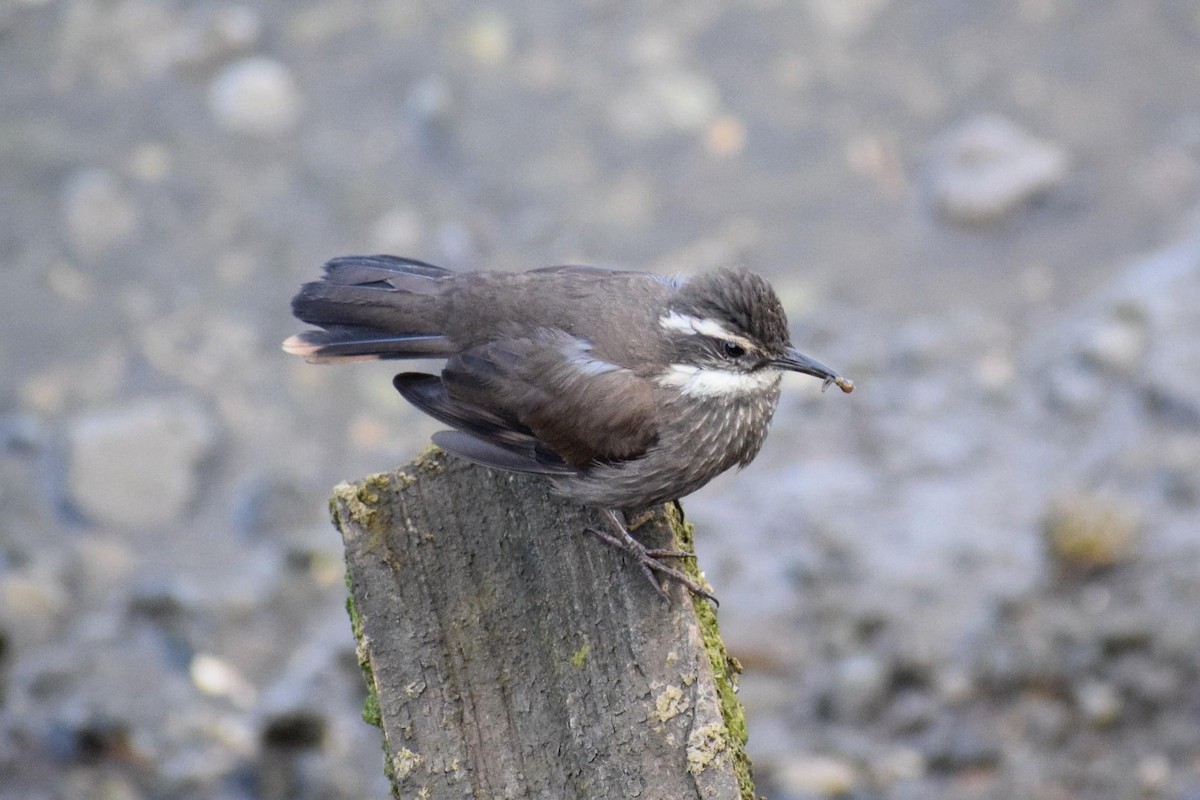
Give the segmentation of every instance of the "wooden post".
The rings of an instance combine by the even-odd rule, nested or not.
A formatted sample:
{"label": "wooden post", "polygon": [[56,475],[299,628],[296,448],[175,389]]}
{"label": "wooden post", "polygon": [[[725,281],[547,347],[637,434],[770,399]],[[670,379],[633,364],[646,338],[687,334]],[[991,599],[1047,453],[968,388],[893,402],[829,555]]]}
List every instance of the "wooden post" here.
{"label": "wooden post", "polygon": [[[734,693],[738,663],[724,651],[711,603],[691,599],[682,587],[670,585],[671,604],[664,601],[624,555],[583,531],[603,523],[597,512],[551,497],[542,479],[480,468],[431,449],[405,468],[337,487],[330,506],[345,542],[350,613],[369,693],[363,716],[383,729],[386,767],[399,798],[553,798],[639,798],[661,800],[753,798],[742,711]],[[691,530],[675,503],[658,509],[635,532],[648,545],[691,547]]]}

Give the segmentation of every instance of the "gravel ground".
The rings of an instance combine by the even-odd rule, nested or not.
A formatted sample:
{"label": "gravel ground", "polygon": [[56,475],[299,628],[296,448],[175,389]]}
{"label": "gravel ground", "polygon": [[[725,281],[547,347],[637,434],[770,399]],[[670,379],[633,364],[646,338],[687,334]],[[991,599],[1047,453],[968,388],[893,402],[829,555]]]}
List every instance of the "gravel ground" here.
{"label": "gravel ground", "polygon": [[1200,11],[1189,1],[1024,0],[987,4],[834,0],[665,3],[423,3],[406,0],[234,3],[133,0],[10,0],[0,17],[0,798],[386,798],[377,733],[357,718],[363,693],[343,604],[339,543],[324,514],[331,485],[407,461],[436,429],[393,395],[389,366],[314,368],[282,356],[291,293],[334,254],[391,251],[459,268],[515,269],[574,261],[685,273],[740,262],[769,275],[791,311],[797,344],[856,380],[853,396],[820,395],[814,381],[790,380],[768,447],[747,472],[725,476],[688,501],[730,646],[747,667],[743,688],[760,791],[771,798],[1200,798],[1200,107]]}

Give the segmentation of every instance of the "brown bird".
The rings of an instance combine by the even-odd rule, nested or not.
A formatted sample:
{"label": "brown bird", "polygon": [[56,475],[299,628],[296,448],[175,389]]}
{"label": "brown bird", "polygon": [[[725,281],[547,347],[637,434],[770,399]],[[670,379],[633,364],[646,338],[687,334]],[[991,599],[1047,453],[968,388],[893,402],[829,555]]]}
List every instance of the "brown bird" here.
{"label": "brown bird", "polygon": [[578,266],[551,267],[521,273],[455,272],[411,259],[380,255],[336,258],[325,265],[324,279],[304,285],[291,303],[296,318],[321,328],[289,337],[282,348],[313,363],[382,359],[445,358],[441,374],[401,373],[393,384],[410,403],[454,429],[433,435],[433,442],[451,454],[494,468],[545,475],[553,492],[601,510],[612,530],[591,532],[633,554],[658,591],[665,594],[653,573],[663,573],[699,595],[716,599],[692,578],[659,559],[685,557],[682,551],[648,549],[631,536],[621,516],[690,494],[730,467],[747,465],[759,452],[779,399],[782,371],[811,374],[850,393],[853,383],[792,347],[784,308],[765,278],[741,268],[682,278]]}

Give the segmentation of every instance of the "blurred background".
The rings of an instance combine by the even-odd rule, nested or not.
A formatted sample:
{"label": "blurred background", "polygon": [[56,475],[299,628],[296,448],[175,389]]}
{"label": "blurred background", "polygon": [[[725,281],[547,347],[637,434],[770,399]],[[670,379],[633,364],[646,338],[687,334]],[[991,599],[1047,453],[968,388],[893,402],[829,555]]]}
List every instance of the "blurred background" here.
{"label": "blurred background", "polygon": [[313,367],[281,354],[293,291],[333,255],[391,251],[459,269],[516,269],[575,262],[683,273],[742,263],[769,276],[785,300],[799,347],[856,379],[857,392],[820,394],[816,381],[790,378],[771,438],[757,462],[687,500],[728,643],[747,668],[742,684],[760,793],[777,798],[1200,798],[1200,6],[1190,0],[1004,0],[992,3],[868,0],[526,3],[366,1],[6,0],[0,13],[0,798],[386,798],[378,732],[358,719],[363,692],[344,609],[339,540],[325,516],[331,486],[409,461],[435,427],[393,394],[390,365]]}

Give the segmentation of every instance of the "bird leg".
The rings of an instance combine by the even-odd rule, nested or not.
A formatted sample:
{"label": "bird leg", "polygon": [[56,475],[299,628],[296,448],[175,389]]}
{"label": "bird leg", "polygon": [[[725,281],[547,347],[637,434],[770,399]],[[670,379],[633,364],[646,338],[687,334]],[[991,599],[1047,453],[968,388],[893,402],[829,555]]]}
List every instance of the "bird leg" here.
{"label": "bird leg", "polygon": [[[682,584],[694,595],[710,600],[715,604],[719,605],[717,598],[691,577],[680,571],[661,562],[660,558],[678,558],[693,557],[692,553],[680,550],[647,548],[633,537],[622,522],[615,510],[601,508],[601,512],[616,535],[596,528],[587,528],[588,531],[606,543],[635,557],[643,573],[661,596],[669,601],[669,597],[653,573],[659,573]],[[644,524],[645,518],[638,521]]]}

